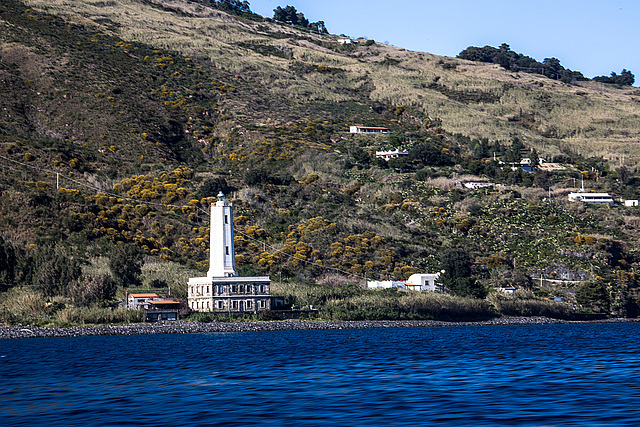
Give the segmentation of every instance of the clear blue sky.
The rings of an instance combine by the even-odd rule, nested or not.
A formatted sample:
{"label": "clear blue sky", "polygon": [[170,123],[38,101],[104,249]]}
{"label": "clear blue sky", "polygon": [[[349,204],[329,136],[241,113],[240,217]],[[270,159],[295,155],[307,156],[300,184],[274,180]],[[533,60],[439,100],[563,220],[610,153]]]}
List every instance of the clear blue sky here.
{"label": "clear blue sky", "polygon": [[503,42],[509,44],[512,50],[532,57],[541,62],[547,57],[556,57],[564,67],[581,72],[587,77],[610,74],[613,70],[619,74],[624,67],[636,75],[636,87],[640,82],[640,58],[638,54],[640,39],[640,0],[522,0],[368,0],[249,0],[252,11],[266,17],[273,17],[273,8],[292,5],[312,22],[323,20],[330,33],[370,38],[408,49],[453,57],[469,46],[498,46]]}

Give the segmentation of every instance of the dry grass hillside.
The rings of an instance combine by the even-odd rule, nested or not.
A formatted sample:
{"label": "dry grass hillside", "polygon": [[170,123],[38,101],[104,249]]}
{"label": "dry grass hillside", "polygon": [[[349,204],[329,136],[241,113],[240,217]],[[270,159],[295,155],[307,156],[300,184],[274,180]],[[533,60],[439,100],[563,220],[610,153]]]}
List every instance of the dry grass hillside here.
{"label": "dry grass hillside", "polygon": [[[637,136],[640,130],[640,89],[630,87],[622,88],[590,82],[567,84],[536,75],[505,71],[496,65],[476,63],[411,51],[377,43],[372,46],[355,45],[341,46],[333,35],[320,36],[266,21],[258,22],[244,19],[194,3],[178,0],[25,0],[34,9],[62,16],[79,24],[94,26],[104,33],[116,35],[125,40],[145,43],[208,62],[211,67],[224,70],[263,89],[263,105],[255,105],[249,100],[230,105],[241,120],[257,125],[284,123],[300,119],[299,115],[310,115],[306,109],[280,108],[274,99],[293,106],[316,102],[337,104],[360,101],[361,96],[386,104],[403,106],[420,119],[440,119],[446,131],[472,137],[506,140],[517,134],[529,145],[537,147],[543,156],[553,156],[563,150],[572,150],[586,157],[601,156],[617,165],[624,151],[627,164],[633,166],[640,158]],[[327,67],[326,72],[313,72],[319,66]]]}

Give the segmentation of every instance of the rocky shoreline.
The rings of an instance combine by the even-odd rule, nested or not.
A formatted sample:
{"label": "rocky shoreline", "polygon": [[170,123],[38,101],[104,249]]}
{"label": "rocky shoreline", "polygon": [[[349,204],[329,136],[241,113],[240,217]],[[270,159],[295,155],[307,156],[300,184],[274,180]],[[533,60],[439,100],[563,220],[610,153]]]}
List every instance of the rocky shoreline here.
{"label": "rocky shoreline", "polygon": [[0,339],[37,338],[124,335],[169,334],[214,333],[296,330],[360,329],[371,328],[447,327],[456,326],[534,325],[554,324],[591,323],[603,323],[635,321],[635,319],[611,319],[596,321],[570,321],[540,317],[502,317],[484,321],[456,322],[434,321],[430,320],[402,321],[355,321],[333,322],[305,321],[238,322],[216,322],[206,323],[177,321],[140,324],[118,325],[80,326],[64,328],[55,328],[28,326],[0,326]]}

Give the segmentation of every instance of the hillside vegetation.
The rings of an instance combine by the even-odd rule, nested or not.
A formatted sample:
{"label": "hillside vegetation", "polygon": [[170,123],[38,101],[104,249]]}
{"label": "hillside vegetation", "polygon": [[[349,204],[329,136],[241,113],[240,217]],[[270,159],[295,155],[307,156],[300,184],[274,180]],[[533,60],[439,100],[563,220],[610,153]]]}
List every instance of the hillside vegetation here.
{"label": "hillside vegetation", "polygon": [[[468,269],[447,272],[446,289],[461,297],[480,297],[500,286],[522,288],[521,304],[508,304],[496,297],[477,313],[532,314],[548,310],[533,305],[553,296],[597,310],[633,315],[637,309],[637,247],[640,218],[637,208],[569,204],[566,195],[580,185],[630,199],[638,198],[637,143],[640,89],[589,82],[564,82],[539,75],[507,71],[495,65],[414,52],[374,42],[341,44],[336,36],[310,32],[244,12],[234,15],[199,2],[176,0],[5,0],[0,6],[0,145],[0,249],[1,282],[7,287],[24,286],[64,305],[87,305],[116,298],[128,287],[167,287],[184,297],[187,277],[206,271],[208,260],[208,208],[220,190],[230,195],[235,211],[237,262],[242,273],[285,277],[275,288],[297,306],[320,305],[336,317],[365,316],[372,306],[386,306],[376,316],[383,317],[431,302],[410,301],[391,294],[374,297],[352,285],[373,279],[406,279],[411,273],[440,271],[448,256],[463,250],[468,256]],[[145,269],[130,281],[108,286],[106,262],[123,245],[137,248],[143,254]],[[548,161],[533,174],[499,164],[538,156]],[[356,135],[347,133],[351,124],[388,127],[390,134]],[[375,150],[409,150],[408,157],[386,161],[375,158]],[[503,185],[475,190],[464,189],[459,182],[481,179]],[[55,270],[54,265],[76,266],[66,271]],[[104,289],[90,295],[78,289]],[[437,316],[417,310],[417,317]]]}

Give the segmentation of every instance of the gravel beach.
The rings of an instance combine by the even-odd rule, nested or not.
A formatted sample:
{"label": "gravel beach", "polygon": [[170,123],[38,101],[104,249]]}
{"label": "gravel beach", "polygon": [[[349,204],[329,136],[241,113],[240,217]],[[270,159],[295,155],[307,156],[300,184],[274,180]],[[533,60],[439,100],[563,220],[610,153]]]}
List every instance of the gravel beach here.
{"label": "gravel beach", "polygon": [[597,323],[634,321],[634,319],[612,319],[588,322],[582,321],[569,321],[540,317],[503,317],[484,321],[464,322],[424,321],[356,321],[334,322],[304,321],[239,322],[216,322],[206,323],[177,321],[173,322],[164,322],[141,324],[117,325],[81,326],[62,328],[54,328],[27,326],[0,326],[0,339],[95,336],[114,335],[173,334],[200,333],[219,333],[294,330],[358,329],[369,328],[443,327],[462,326],[480,326],[544,324]]}

